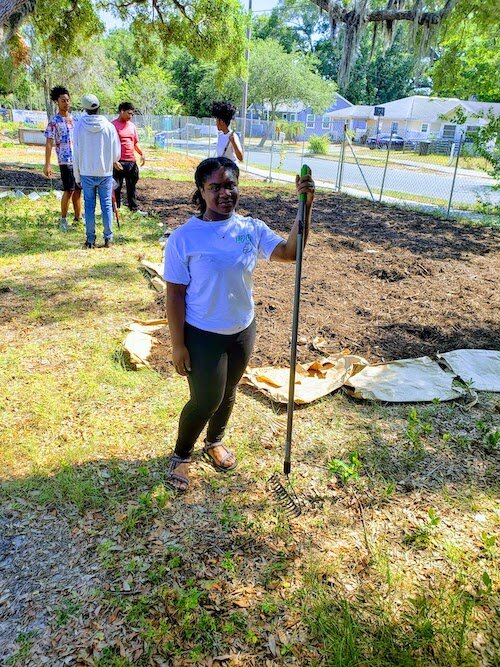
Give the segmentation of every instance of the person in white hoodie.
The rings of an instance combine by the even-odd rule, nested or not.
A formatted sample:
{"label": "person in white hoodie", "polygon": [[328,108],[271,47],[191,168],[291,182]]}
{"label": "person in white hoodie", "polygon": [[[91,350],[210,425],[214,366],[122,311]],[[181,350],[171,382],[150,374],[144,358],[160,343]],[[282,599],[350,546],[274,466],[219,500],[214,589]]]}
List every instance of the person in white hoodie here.
{"label": "person in white hoodie", "polygon": [[78,122],[74,130],[73,145],[74,156],[73,161],[73,168],[76,183],[80,183],[84,194],[86,235],[85,248],[95,248],[96,235],[95,220],[96,196],[99,195],[102,214],[104,244],[106,248],[111,246],[113,237],[112,229],[113,209],[112,204],[113,166],[120,158],[121,148],[119,138],[115,128],[104,116],[99,114],[100,106],[98,98],[94,95],[87,95],[82,98],[82,107],[86,112]]}

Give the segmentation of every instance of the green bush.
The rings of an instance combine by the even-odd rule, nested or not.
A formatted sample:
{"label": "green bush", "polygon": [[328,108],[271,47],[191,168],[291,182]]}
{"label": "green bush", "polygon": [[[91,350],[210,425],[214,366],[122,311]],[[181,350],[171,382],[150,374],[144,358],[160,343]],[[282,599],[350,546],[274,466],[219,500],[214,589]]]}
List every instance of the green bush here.
{"label": "green bush", "polygon": [[474,144],[470,143],[463,143],[461,149],[461,156],[464,157],[475,157],[479,155],[479,154]]}
{"label": "green bush", "polygon": [[320,136],[316,135],[312,135],[309,139],[308,146],[310,152],[315,154],[319,154],[326,155],[328,152],[330,141],[327,135]]}

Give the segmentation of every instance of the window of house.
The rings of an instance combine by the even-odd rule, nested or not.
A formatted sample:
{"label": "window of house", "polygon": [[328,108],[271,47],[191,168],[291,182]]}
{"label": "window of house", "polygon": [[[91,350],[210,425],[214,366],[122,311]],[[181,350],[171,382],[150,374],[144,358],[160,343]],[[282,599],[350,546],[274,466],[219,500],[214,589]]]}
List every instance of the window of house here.
{"label": "window of house", "polygon": [[427,133],[429,130],[429,124],[427,123],[422,123],[421,126],[421,132],[423,133]]}
{"label": "window of house", "polygon": [[454,140],[455,137],[456,127],[455,125],[448,124],[450,125],[444,125],[443,128],[442,133],[442,137],[443,139]]}
{"label": "window of house", "polygon": [[313,129],[315,125],[315,118],[314,114],[307,114],[306,119],[306,128],[311,129]]}
{"label": "window of house", "polygon": [[466,128],[464,138],[465,142],[469,142],[469,143],[473,141],[479,129],[479,126],[475,125],[467,125]]}
{"label": "window of house", "polygon": [[289,121],[291,122],[295,122],[297,119],[297,114],[295,113],[290,113],[289,116]]}
{"label": "window of house", "polygon": [[322,119],[322,129],[324,129],[328,130],[330,127],[330,118],[327,116],[323,116]]}

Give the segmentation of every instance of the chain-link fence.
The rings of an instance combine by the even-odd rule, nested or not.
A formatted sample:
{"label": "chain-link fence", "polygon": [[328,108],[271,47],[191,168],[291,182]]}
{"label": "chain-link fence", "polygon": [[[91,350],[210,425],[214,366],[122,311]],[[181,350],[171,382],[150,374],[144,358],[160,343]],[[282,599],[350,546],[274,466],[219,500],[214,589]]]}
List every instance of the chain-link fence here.
{"label": "chain-link fence", "polygon": [[[240,137],[245,148],[242,168],[267,180],[292,180],[305,161],[310,165],[317,183],[324,187],[380,201],[426,206],[449,213],[451,209],[470,210],[486,210],[500,205],[500,190],[494,190],[495,181],[485,172],[486,164],[483,159],[475,154],[472,141],[465,135],[455,138],[426,141],[395,135],[378,134],[376,138],[342,128],[326,128],[317,135],[307,136],[306,124],[298,122],[272,121],[249,117],[245,124],[245,137]],[[178,152],[201,159],[216,154],[217,130],[213,119],[182,116],[145,116],[137,114],[134,120],[138,128],[141,142],[154,146],[157,151]],[[241,128],[241,120],[236,118],[231,125],[237,133]]]}
{"label": "chain-link fence", "polygon": [[[356,138],[347,130],[307,138],[302,124],[247,118],[245,126],[245,137],[241,139],[245,149],[243,168],[269,180],[287,180],[297,173],[304,162],[310,164],[317,182],[332,189],[381,201],[420,205],[443,210],[448,213],[451,209],[474,210],[500,204],[500,192],[494,190],[494,180],[485,172],[486,162],[475,153],[472,142],[464,135],[457,140],[445,139],[430,141],[407,140],[403,137],[380,135],[378,142],[362,136]],[[136,115],[137,123],[145,139],[152,135],[156,148],[181,152],[201,158],[216,154],[217,132],[213,119],[173,116],[154,119],[154,131],[148,131],[146,120]],[[241,123],[238,118],[234,122],[234,131],[239,132]]]}

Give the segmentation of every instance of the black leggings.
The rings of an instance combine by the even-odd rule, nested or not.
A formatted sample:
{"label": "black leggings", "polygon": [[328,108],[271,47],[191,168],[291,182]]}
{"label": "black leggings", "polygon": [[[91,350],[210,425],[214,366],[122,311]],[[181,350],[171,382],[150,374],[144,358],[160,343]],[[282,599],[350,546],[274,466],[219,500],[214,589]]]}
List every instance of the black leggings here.
{"label": "black leggings", "polygon": [[250,358],[255,340],[255,320],[244,330],[235,334],[227,335],[208,332],[185,323],[185,344],[190,354],[191,364],[191,371],[188,375],[190,398],[181,412],[175,453],[182,458],[188,458],[191,454],[197,439],[208,422],[207,441],[211,443],[220,441],[224,437],[225,429],[234,405],[237,385],[243,374]]}

